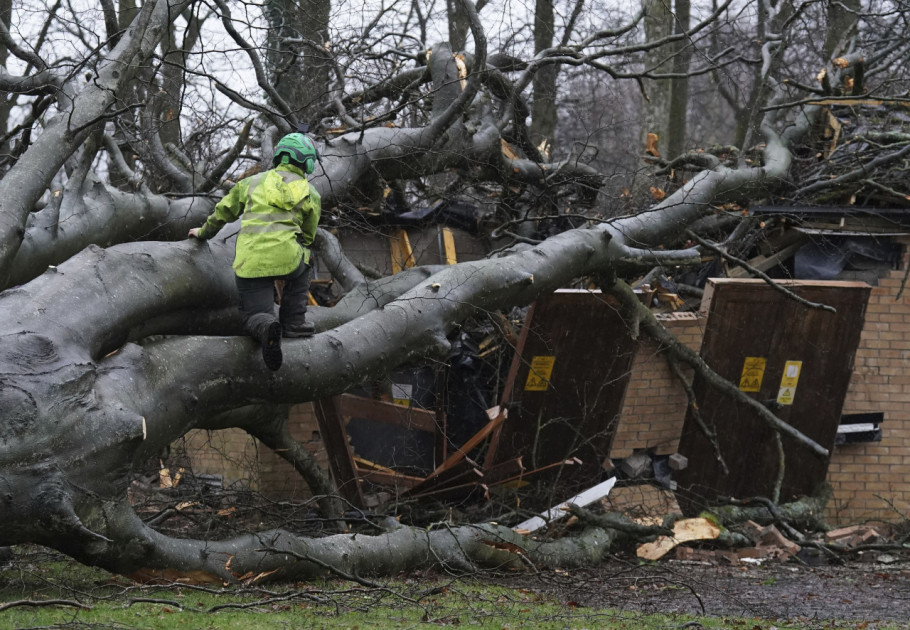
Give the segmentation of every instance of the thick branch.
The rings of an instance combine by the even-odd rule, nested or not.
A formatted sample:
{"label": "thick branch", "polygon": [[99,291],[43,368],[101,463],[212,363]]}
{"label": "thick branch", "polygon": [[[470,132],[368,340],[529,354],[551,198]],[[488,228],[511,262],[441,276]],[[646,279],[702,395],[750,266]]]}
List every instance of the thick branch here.
{"label": "thick branch", "polygon": [[507,527],[492,525],[453,527],[444,525],[433,529],[402,527],[378,536],[340,534],[318,539],[308,539],[277,530],[220,541],[200,541],[168,538],[147,528],[129,514],[123,514],[117,523],[127,541],[142,541],[142,546],[133,544],[129,552],[119,553],[114,547],[91,559],[117,572],[129,572],[138,577],[154,577],[157,571],[176,567],[199,578],[208,573],[213,581],[233,581],[250,572],[263,575],[264,581],[286,581],[316,578],[334,574],[351,576],[390,575],[413,569],[434,567],[457,572],[474,571],[482,567],[502,569],[526,569],[529,565],[539,568],[572,568],[597,563],[609,551],[612,534],[599,528],[590,528],[579,536],[548,542],[542,542],[517,534]]}
{"label": "thick branch", "polygon": [[172,16],[185,6],[187,0],[159,0],[144,5],[125,35],[107,57],[98,65],[97,76],[74,97],[70,110],[51,120],[44,131],[0,182],[0,285],[6,285],[13,259],[21,244],[27,218],[39,198],[47,189],[52,178],[63,164],[79,147],[94,125],[102,121],[106,111],[114,103],[119,92],[134,74],[139,62],[152,53],[163,35]]}

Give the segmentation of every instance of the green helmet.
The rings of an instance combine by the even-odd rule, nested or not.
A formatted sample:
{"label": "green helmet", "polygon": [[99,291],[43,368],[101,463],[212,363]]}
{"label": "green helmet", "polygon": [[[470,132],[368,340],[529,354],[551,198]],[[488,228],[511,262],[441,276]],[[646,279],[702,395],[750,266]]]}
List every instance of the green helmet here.
{"label": "green helmet", "polygon": [[314,144],[309,137],[301,133],[292,133],[285,136],[278,142],[272,162],[273,166],[289,163],[302,169],[308,174],[313,173],[318,155]]}

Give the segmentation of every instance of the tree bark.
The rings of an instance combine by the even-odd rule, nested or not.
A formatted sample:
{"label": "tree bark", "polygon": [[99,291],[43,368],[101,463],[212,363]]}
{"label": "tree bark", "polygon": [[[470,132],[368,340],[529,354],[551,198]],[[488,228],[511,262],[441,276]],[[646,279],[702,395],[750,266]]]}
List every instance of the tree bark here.
{"label": "tree bark", "polygon": [[[642,101],[640,115],[639,155],[644,155],[647,147],[649,153],[659,156],[674,157],[667,154],[667,144],[670,134],[671,81],[667,80],[641,79]],[[646,42],[653,42],[669,36],[673,31],[673,23],[669,0],[642,0],[642,9],[644,13],[644,33]],[[665,73],[673,67],[664,46],[645,51],[643,58],[644,72]],[[638,166],[632,190],[634,202],[640,206],[646,206],[652,199],[649,190],[651,183],[647,168]]]}
{"label": "tree bark", "polygon": [[93,128],[104,121],[105,112],[116,99],[116,95],[131,78],[138,68],[152,53],[163,35],[172,13],[182,11],[186,0],[159,0],[145,5],[118,44],[98,65],[94,80],[73,97],[65,112],[52,119],[30,148],[28,159],[20,159],[0,181],[0,256],[0,285],[6,284],[12,262],[21,244],[29,214],[63,163],[77,150]]}
{"label": "tree bark", "polygon": [[[534,76],[532,101],[530,139],[535,147],[552,143],[556,129],[557,115],[556,102],[559,67],[557,64],[548,64],[541,67]],[[535,56],[552,47],[555,34],[554,0],[536,0],[534,16],[534,50]]]}
{"label": "tree bark", "polygon": [[[668,113],[669,118],[666,144],[667,158],[673,159],[683,154],[686,148],[687,121],[689,82],[689,77],[676,77],[671,80],[671,92]],[[684,75],[688,73],[692,54],[692,43],[687,40],[681,40],[675,47],[672,66],[673,74],[678,75]],[[690,27],[690,0],[674,0],[674,34],[686,33]]]}
{"label": "tree bark", "polygon": [[324,107],[328,99],[330,82],[334,63],[331,55],[328,29],[331,10],[331,0],[268,0],[265,9],[270,31],[269,36],[270,46],[267,58],[272,82],[279,94],[292,108],[291,115],[296,122],[319,122],[311,118]]}
{"label": "tree bark", "polygon": [[[0,134],[5,135],[8,129],[11,106],[15,98],[13,94],[0,93]],[[0,0],[0,21],[7,30],[10,28],[11,22],[12,0]],[[6,45],[0,43],[0,68],[5,68],[6,66],[9,53]],[[0,143],[0,160],[9,154],[11,146],[10,141]]]}

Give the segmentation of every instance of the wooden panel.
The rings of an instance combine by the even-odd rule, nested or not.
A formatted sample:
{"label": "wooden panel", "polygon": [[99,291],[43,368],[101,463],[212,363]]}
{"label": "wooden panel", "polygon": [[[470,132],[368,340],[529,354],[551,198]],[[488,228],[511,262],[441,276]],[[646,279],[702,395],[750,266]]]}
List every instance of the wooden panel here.
{"label": "wooden panel", "polygon": [[602,462],[609,454],[630,374],[636,343],[632,340],[613,300],[599,292],[585,291],[558,291],[536,302],[523,334],[527,336],[524,348],[513,364],[515,380],[508,406],[510,414],[502,426],[494,460],[487,464],[499,463],[521,456],[525,468],[534,469],[577,456],[584,464],[571,470],[588,479],[600,472]]}
{"label": "wooden panel", "polygon": [[343,497],[357,507],[364,507],[364,501],[357,471],[340,411],[338,397],[318,399],[313,402],[314,409],[321,435],[327,451],[331,471],[339,490]]}
{"label": "wooden panel", "polygon": [[[837,313],[808,308],[782,294],[760,280],[710,280],[708,317],[701,356],[720,375],[739,384],[747,356],[766,359],[760,387],[749,395],[765,403],[780,417],[829,450],[833,445],[863,323],[870,287],[858,282],[792,282],[785,285],[803,298],[836,307]],[[686,512],[696,512],[719,495],[736,497],[771,496],[780,465],[774,432],[748,409],[717,393],[700,378],[695,378],[694,387],[702,417],[717,432],[720,448],[730,472],[725,476],[708,441],[690,416],[685,422],[678,451],[689,458],[689,467],[678,474],[680,504]],[[807,449],[784,437],[785,472],[780,501],[812,493],[826,478],[828,461],[811,454]],[[782,405],[777,402],[786,361],[802,361],[802,365],[792,404]]]}
{"label": "wooden panel", "polygon": [[[527,310],[524,324],[521,329],[514,350],[514,354],[503,388],[500,399],[500,407],[505,410],[512,399],[512,393],[518,371],[522,364],[522,357],[534,314],[534,304],[532,303]],[[502,425],[498,424],[492,433],[484,464],[484,468],[490,468],[497,461],[502,461],[498,456],[498,448]]]}
{"label": "wooden panel", "polygon": [[436,428],[436,414],[422,409],[397,404],[343,393],[340,398],[342,416],[362,418],[377,422],[430,432],[434,432]]}
{"label": "wooden panel", "polygon": [[394,489],[398,492],[414,487],[423,482],[423,478],[405,475],[393,472],[388,472],[364,468],[358,468],[358,473],[361,479],[374,484],[389,487]]}
{"label": "wooden panel", "polygon": [[413,267],[415,263],[412,249],[407,232],[403,229],[398,229],[389,237],[390,255],[391,265],[393,274],[398,273],[404,269]]}
{"label": "wooden panel", "polygon": [[441,228],[441,233],[445,263],[448,265],[453,265],[457,263],[457,255],[453,231],[448,227]]}

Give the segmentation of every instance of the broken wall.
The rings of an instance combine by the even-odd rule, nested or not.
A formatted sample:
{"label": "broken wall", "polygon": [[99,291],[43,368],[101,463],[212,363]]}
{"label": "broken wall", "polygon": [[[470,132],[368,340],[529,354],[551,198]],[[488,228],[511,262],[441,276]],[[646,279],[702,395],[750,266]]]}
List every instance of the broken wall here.
{"label": "broken wall", "polygon": [[[631,374],[625,400],[610,455],[614,459],[624,458],[639,450],[651,449],[657,456],[676,453],[686,412],[687,398],[685,392],[674,376],[655,342],[644,338],[639,341],[639,346],[631,368]],[[662,324],[683,343],[696,352],[700,349],[704,328],[705,318],[697,313],[669,313],[656,315]],[[687,369],[686,374],[691,379],[692,371]]]}

